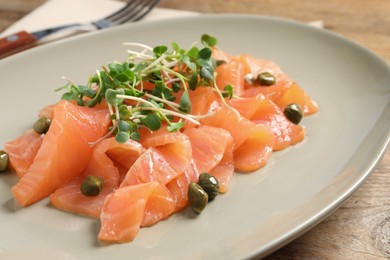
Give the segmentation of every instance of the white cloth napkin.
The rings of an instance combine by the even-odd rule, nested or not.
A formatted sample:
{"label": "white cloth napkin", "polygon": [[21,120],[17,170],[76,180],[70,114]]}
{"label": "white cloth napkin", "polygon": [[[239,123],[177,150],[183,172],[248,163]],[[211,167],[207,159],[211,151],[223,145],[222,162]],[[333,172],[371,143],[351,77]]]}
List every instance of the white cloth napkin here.
{"label": "white cloth napkin", "polygon": [[[92,21],[101,18],[114,12],[124,5],[124,2],[113,0],[49,0],[21,19],[12,25],[0,34],[0,38],[19,31],[24,30],[31,32],[49,27],[71,23],[79,23]],[[196,12],[159,8],[155,8],[142,20],[151,20],[171,18],[176,17],[192,16],[201,15]],[[47,42],[68,36],[76,33],[79,31],[71,30],[66,30],[44,38],[41,42]],[[309,23],[311,25],[318,28],[323,28],[323,21],[314,21]]]}
{"label": "white cloth napkin", "polygon": [[[123,2],[112,0],[49,0],[21,19],[2,32],[0,36],[6,36],[19,31],[24,30],[31,32],[37,30],[44,29],[49,27],[71,23],[87,22],[99,19],[114,12],[126,4]],[[155,8],[142,20],[152,20],[185,16],[191,16],[199,15],[199,13],[186,11],[160,8]],[[68,31],[55,34],[45,38],[43,42],[53,40],[74,34],[75,30],[68,30]]]}

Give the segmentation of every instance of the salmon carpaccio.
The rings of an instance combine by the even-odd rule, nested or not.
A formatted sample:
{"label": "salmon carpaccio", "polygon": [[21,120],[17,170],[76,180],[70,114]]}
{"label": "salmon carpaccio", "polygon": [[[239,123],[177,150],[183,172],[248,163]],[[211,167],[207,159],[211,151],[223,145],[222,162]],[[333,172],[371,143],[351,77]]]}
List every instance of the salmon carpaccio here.
{"label": "salmon carpaccio", "polygon": [[[273,152],[282,150],[303,140],[306,134],[305,127],[290,122],[283,113],[284,108],[291,103],[299,104],[306,116],[318,112],[318,106],[308,94],[273,62],[256,58],[249,55],[234,56],[217,48],[213,48],[213,56],[215,60],[224,61],[216,69],[216,82],[221,92],[228,83],[233,87],[234,97],[223,102],[215,89],[208,87],[199,87],[189,92],[191,104],[191,114],[199,117],[199,125],[188,123],[179,131],[169,132],[164,124],[157,132],[144,128],[139,129],[141,137],[139,142],[131,140],[124,143],[118,143],[113,136],[106,136],[112,123],[107,105],[101,104],[92,108],[79,106],[73,102],[63,100],[40,111],[40,115],[52,118],[52,123],[47,134],[38,135],[31,128],[21,136],[4,146],[9,155],[11,168],[18,175],[19,180],[12,188],[12,194],[20,205],[27,206],[48,197],[53,205],[62,210],[99,219],[102,225],[97,239],[106,243],[122,243],[134,240],[141,227],[151,226],[188,206],[187,194],[190,181],[197,182],[200,174],[206,172],[211,174],[219,180],[221,194],[228,192],[235,174],[253,172],[266,165]],[[82,194],[80,188],[82,180],[89,175],[99,176],[103,181],[103,187],[99,195],[90,197]],[[244,76],[248,74],[257,74],[263,72],[270,72],[276,77],[276,84],[266,87],[248,83]]]}

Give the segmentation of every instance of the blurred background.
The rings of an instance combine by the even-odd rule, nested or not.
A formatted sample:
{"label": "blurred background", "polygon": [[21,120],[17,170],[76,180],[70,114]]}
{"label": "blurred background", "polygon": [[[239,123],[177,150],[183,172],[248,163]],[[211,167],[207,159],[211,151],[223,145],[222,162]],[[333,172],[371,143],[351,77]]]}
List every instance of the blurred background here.
{"label": "blurred background", "polygon": [[[169,8],[207,13],[246,13],[284,17],[304,22],[322,20],[326,28],[339,33],[364,45],[370,49],[378,53],[389,61],[390,59],[390,0],[372,0],[368,1],[356,0],[244,0],[161,0],[158,7]],[[45,3],[48,0],[0,0],[0,32],[41,4]]]}

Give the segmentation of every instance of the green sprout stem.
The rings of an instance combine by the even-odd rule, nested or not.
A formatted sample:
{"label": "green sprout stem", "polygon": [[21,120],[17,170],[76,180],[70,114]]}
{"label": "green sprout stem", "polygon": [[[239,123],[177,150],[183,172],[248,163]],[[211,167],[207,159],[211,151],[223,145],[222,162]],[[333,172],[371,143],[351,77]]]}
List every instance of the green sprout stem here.
{"label": "green sprout stem", "polygon": [[170,107],[175,110],[179,110],[177,109],[181,106],[180,105],[174,102],[169,101],[165,99],[157,97],[153,95],[146,93],[145,96],[149,98],[153,99],[162,103],[164,103]]}
{"label": "green sprout stem", "polygon": [[152,103],[144,99],[136,97],[124,95],[117,95],[117,98],[125,99],[130,100],[136,101],[147,104],[150,106],[148,107],[142,107],[142,111],[143,110],[160,111],[161,112],[175,116],[185,119],[197,125],[200,125],[200,123],[194,119],[187,115],[181,113],[158,107],[157,107]]}
{"label": "green sprout stem", "polygon": [[166,109],[153,107],[144,107],[141,109],[145,110],[158,111],[175,116],[182,118],[188,121],[197,125],[201,125],[200,124],[198,121],[187,115],[177,112]]}
{"label": "green sprout stem", "polygon": [[[87,105],[93,107],[106,99],[111,121],[111,128],[105,136],[98,140],[91,143],[92,145],[115,133],[117,142],[124,142],[129,138],[138,141],[140,137],[138,130],[142,126],[154,131],[160,128],[163,120],[168,124],[168,131],[179,131],[187,121],[196,125],[200,125],[198,120],[214,115],[215,110],[202,115],[192,115],[190,93],[200,87],[210,87],[221,100],[221,105],[229,107],[234,111],[225,98],[235,98],[232,86],[228,85],[222,90],[218,88],[216,81],[216,68],[218,64],[212,56],[212,49],[217,43],[216,39],[209,35],[202,35],[201,42],[204,47],[198,48],[195,43],[187,50],[183,49],[176,43],[172,43],[171,50],[165,45],[152,47],[141,43],[127,42],[122,45],[134,47],[133,51],[127,49],[128,59],[123,63],[115,61],[102,68],[89,78],[87,86],[76,85],[66,78],[67,84],[61,88],[67,91],[61,98],[68,100],[75,100],[79,106]],[[147,83],[155,88],[145,90],[144,88]],[[175,101],[178,93],[182,93],[179,101]],[[131,106],[123,100],[130,100],[134,102]],[[175,117],[175,122],[171,119]]]}

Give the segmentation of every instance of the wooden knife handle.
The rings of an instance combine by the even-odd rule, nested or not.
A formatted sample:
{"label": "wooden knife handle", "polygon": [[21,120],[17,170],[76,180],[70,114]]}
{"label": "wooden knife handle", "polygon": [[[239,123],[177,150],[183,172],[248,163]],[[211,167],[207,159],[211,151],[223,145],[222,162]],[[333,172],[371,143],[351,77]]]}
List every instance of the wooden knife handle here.
{"label": "wooden knife handle", "polygon": [[20,31],[20,32],[13,34],[3,38],[0,38],[0,59],[21,51],[32,47],[36,46],[37,42],[37,39],[31,34],[25,31]]}

